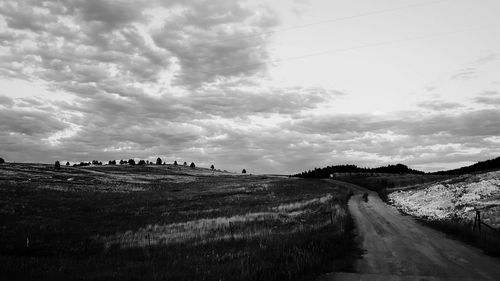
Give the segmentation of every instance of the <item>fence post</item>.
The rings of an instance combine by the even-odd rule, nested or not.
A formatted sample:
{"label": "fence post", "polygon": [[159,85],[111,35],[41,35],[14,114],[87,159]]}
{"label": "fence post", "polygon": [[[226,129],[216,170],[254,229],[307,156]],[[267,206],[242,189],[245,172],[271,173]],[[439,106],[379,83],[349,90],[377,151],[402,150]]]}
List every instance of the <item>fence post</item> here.
{"label": "fence post", "polygon": [[331,209],[330,215],[331,223],[333,226],[334,220],[334,213],[333,204],[330,205]]}
{"label": "fence post", "polygon": [[232,240],[234,240],[234,237],[232,224],[233,223],[229,222],[229,226]]}

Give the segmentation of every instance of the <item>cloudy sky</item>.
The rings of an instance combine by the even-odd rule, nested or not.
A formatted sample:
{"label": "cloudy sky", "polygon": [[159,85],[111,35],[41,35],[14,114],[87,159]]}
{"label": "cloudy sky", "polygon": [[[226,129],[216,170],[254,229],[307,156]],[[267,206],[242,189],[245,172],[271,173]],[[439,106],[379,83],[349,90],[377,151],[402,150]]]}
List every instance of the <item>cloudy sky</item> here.
{"label": "cloudy sky", "polygon": [[302,0],[245,1],[241,0],[143,0],[133,1],[111,0],[2,0],[0,4],[0,157],[12,162],[82,161],[139,158],[152,160],[159,156],[168,162],[183,161],[234,171],[244,168],[253,173],[292,173],[321,166],[347,163],[370,167],[400,162],[421,170],[430,171],[457,167],[500,156],[500,4],[498,0],[352,0],[348,1]]}

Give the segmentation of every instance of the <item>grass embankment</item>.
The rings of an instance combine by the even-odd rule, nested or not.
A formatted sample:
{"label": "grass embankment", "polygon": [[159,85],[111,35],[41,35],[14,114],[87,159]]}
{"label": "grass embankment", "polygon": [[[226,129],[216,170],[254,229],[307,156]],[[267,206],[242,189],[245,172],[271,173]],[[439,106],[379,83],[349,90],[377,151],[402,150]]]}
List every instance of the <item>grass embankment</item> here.
{"label": "grass embankment", "polygon": [[[500,225],[498,215],[499,207],[500,189],[498,185],[500,181],[500,172],[494,171],[486,173],[463,175],[435,183],[420,185],[413,188],[405,189],[389,194],[390,202],[403,213],[414,216],[423,224],[443,232],[450,236],[482,249],[489,255],[500,256],[500,230],[494,230]],[[482,222],[480,232],[478,226],[473,230],[473,221],[477,214],[475,210],[479,210]]]}
{"label": "grass embankment", "polygon": [[478,229],[473,230],[473,222],[456,219],[429,219],[419,218],[418,221],[424,225],[428,226],[445,233],[451,238],[457,239],[475,247],[482,249],[487,254],[491,256],[500,257],[500,232],[489,229],[482,224],[480,232]]}
{"label": "grass embankment", "polygon": [[352,232],[353,224],[346,208],[348,197],[347,190],[323,181],[250,176],[187,174],[188,169],[175,174],[163,167],[122,167],[66,168],[56,171],[49,167],[25,167],[18,170],[0,167],[0,218],[2,225],[0,236],[0,275],[9,280],[280,280],[306,280],[336,269],[347,270],[355,258],[356,249]]}

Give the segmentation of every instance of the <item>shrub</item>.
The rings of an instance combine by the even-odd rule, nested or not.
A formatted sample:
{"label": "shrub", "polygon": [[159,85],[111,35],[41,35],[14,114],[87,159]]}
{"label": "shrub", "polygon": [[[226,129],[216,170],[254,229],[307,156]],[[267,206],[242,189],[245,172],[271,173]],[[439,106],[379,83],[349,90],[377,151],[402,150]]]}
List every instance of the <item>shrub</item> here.
{"label": "shrub", "polygon": [[68,162],[66,162],[66,166],[70,166],[70,163]]}
{"label": "shrub", "polygon": [[178,165],[177,161],[174,161],[173,165],[177,166]]}
{"label": "shrub", "polygon": [[184,162],[183,165],[186,166],[187,166],[187,162]]}
{"label": "shrub", "polygon": [[248,173],[247,172],[246,169],[243,169],[242,172],[244,174]]}
{"label": "shrub", "polygon": [[162,165],[162,159],[158,157],[156,161],[156,165]]}
{"label": "shrub", "polygon": [[190,165],[191,168],[195,168],[196,167],[193,161]]}
{"label": "shrub", "polygon": [[60,168],[60,162],[59,161],[55,161],[54,167],[57,169]]}

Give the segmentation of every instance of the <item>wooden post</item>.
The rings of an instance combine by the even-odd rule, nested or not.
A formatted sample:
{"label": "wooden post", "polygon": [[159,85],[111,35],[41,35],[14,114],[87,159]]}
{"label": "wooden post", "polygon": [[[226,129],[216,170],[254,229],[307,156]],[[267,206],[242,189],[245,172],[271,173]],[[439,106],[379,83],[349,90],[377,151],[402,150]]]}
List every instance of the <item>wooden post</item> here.
{"label": "wooden post", "polygon": [[474,232],[477,226],[478,231],[481,232],[481,226],[480,211],[476,209],[475,214],[474,224],[473,226],[473,230]]}
{"label": "wooden post", "polygon": [[478,222],[478,229],[480,233],[481,231],[481,224],[480,211],[478,210],[476,210],[476,214]]}
{"label": "wooden post", "polygon": [[334,220],[333,208],[330,213],[330,217],[331,223],[332,225]]}
{"label": "wooden post", "polygon": [[234,236],[232,224],[233,223],[229,222],[229,225],[231,237],[234,241]]}

